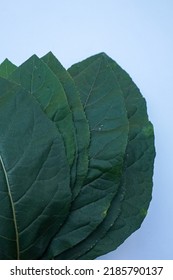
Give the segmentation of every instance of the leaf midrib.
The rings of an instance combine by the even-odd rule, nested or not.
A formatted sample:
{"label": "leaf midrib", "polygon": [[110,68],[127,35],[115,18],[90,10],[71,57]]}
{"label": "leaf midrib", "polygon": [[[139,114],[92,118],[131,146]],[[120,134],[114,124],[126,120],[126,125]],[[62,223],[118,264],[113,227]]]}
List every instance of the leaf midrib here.
{"label": "leaf midrib", "polygon": [[9,197],[12,210],[12,214],[13,218],[15,231],[16,239],[16,248],[17,258],[19,261],[20,257],[19,240],[19,236],[18,232],[16,216],[14,204],[12,196],[9,182],[8,178],[8,174],[7,174],[5,166],[1,155],[0,156],[0,160],[3,170],[4,173],[7,186],[8,193]]}

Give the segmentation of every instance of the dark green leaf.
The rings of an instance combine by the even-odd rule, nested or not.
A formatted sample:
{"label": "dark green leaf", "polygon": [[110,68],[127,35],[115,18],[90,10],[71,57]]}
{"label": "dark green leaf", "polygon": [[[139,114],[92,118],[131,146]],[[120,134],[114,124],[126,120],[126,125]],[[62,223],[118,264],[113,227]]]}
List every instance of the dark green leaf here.
{"label": "dark green leaf", "polygon": [[119,170],[118,160],[121,166],[121,164],[127,142],[128,124],[122,93],[117,83],[114,78],[113,73],[106,60],[103,54],[98,54],[100,55],[93,56],[81,62],[76,64],[69,69],[69,72],[73,78],[79,90],[82,102],[90,127],[91,139],[89,149],[89,171],[85,181],[85,185],[100,177],[104,173],[109,172],[110,168],[116,165]]}
{"label": "dark green leaf", "polygon": [[52,238],[66,217],[71,199],[71,193],[69,185],[69,166],[66,158],[64,146],[60,135],[55,126],[46,116],[42,111],[38,103],[31,95],[26,93],[21,87],[4,79],[0,78],[0,180],[0,259],[37,259],[41,257]]}
{"label": "dark green leaf", "polygon": [[155,155],[153,126],[148,118],[146,103],[139,90],[125,71],[116,63],[104,53],[98,54],[72,66],[68,73],[51,52],[41,59],[34,55],[18,68],[6,59],[0,66],[0,92],[0,223],[0,259],[93,259],[115,249],[132,233],[139,228],[146,215],[152,195],[152,185],[153,167]]}
{"label": "dark green leaf", "polygon": [[75,153],[75,149],[74,128],[72,120],[72,114],[69,107],[64,91],[60,83],[56,77],[45,63],[35,55],[34,55],[15,70],[9,78],[10,79],[20,85],[37,100],[38,103],[49,119],[51,119],[56,125],[63,138],[67,156],[70,166],[72,166],[74,158]]}
{"label": "dark green leaf", "polygon": [[91,139],[89,147],[89,171],[83,187],[78,196],[72,204],[72,208],[69,216],[65,223],[55,237],[52,242],[48,251],[48,255],[56,256],[65,250],[77,244],[83,240],[104,220],[110,205],[112,199],[117,192],[119,187],[122,169],[123,159],[127,142],[128,129],[128,125],[124,101],[120,88],[114,78],[112,70],[102,54],[90,58],[74,66],[69,70],[78,88],[86,115],[89,123],[91,134]]}
{"label": "dark green leaf", "polygon": [[72,184],[73,190],[73,200],[79,192],[87,173],[88,169],[88,148],[90,136],[89,128],[80,99],[79,94],[73,80],[67,71],[63,67],[53,54],[50,52],[41,59],[47,64],[57,77],[61,83],[63,87],[67,97],[68,103],[72,112],[73,122],[75,127],[76,135],[75,134],[76,142],[76,157],[74,163],[75,168],[73,168],[75,175],[72,176],[72,180],[75,179]]}
{"label": "dark green leaf", "polygon": [[[129,121],[129,133],[128,142],[124,164],[122,179],[122,184],[126,190],[124,200],[122,201],[121,212],[118,218],[111,223],[108,232],[103,231],[106,227],[107,221],[110,221],[116,215],[115,208],[116,196],[113,201],[107,216],[105,220],[96,233],[97,239],[95,243],[90,239],[83,253],[89,251],[85,255],[81,253],[77,255],[83,255],[78,259],[92,259],[116,249],[127,237],[140,227],[142,222],[146,215],[152,195],[152,185],[153,167],[155,155],[153,126],[148,118],[145,99],[142,96],[139,90],[125,71],[116,63],[108,57],[106,57],[107,61],[114,72],[115,77],[118,81],[123,93]],[[93,240],[95,236],[91,236]]]}

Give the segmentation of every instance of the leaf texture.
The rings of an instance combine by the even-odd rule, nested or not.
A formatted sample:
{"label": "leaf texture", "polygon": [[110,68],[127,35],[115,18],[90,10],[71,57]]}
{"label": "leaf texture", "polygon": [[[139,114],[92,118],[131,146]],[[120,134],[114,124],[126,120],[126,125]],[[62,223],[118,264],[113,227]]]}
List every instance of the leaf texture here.
{"label": "leaf texture", "polygon": [[44,111],[48,118],[52,120],[56,125],[63,138],[69,165],[72,166],[74,159],[75,152],[74,128],[72,120],[72,116],[65,94],[60,82],[44,62],[35,55],[30,58],[20,66],[10,75],[9,79],[15,82],[21,86],[29,93],[35,98],[40,105],[41,109]]}
{"label": "leaf texture", "polygon": [[17,67],[7,59],[0,64],[0,225],[0,259],[13,260],[18,259],[94,259],[115,249],[130,235],[140,227],[147,213],[152,196],[152,182],[155,154],[153,126],[148,117],[146,102],[139,90],[128,74],[113,60],[104,53],[97,54],[74,65],[67,71],[51,52],[40,58],[34,55],[21,65]]}
{"label": "leaf texture", "polygon": [[[148,118],[145,99],[142,96],[139,90],[130,77],[121,67],[110,58],[106,56],[107,61],[114,72],[115,77],[118,81],[123,93],[129,121],[129,130],[128,143],[127,145],[122,178],[122,183],[126,191],[124,200],[122,200],[121,213],[110,226],[109,230],[99,238],[98,231],[97,234],[97,240],[92,249],[87,248],[89,251],[82,255],[79,259],[92,259],[116,249],[125,239],[141,226],[141,224],[146,215],[152,196],[152,187],[153,183],[152,181],[154,161],[155,155],[153,126],[152,125]],[[106,219],[110,219],[114,215],[114,208],[111,206]],[[105,223],[101,226],[105,229]]]}
{"label": "leaf texture", "polygon": [[47,119],[37,102],[19,86],[4,79],[0,78],[0,172],[0,199],[1,203],[0,212],[0,259],[36,259],[40,258],[56,231],[60,226],[68,212],[71,199],[71,193],[69,185],[69,168],[62,140],[53,123]]}
{"label": "leaf texture", "polygon": [[[55,237],[50,246],[48,254],[53,254],[54,257],[82,241],[103,221],[110,206],[111,200],[118,191],[122,169],[123,159],[127,142],[128,125],[125,107],[120,88],[114,79],[112,69],[106,63],[105,59],[101,54],[88,59],[78,64],[73,66],[69,72],[73,77],[80,94],[84,109],[89,123],[91,138],[89,148],[89,171],[84,184],[79,194],[72,204],[71,211],[65,223]],[[79,74],[73,75],[77,67]]]}
{"label": "leaf texture", "polygon": [[50,51],[49,53],[42,58],[42,59],[49,67],[57,77],[61,83],[67,98],[70,109],[71,109],[73,121],[75,128],[76,151],[73,170],[74,174],[72,177],[73,182],[72,183],[72,188],[73,200],[77,196],[79,192],[87,173],[88,169],[88,149],[90,138],[90,133],[88,124],[78,92],[73,80],[67,71],[63,67],[61,64],[53,54]]}

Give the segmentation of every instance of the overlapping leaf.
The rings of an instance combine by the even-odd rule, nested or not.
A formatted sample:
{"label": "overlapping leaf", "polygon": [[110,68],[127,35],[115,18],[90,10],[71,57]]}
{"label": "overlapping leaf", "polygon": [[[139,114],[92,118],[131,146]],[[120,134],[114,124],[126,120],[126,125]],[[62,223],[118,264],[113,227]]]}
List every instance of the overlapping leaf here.
{"label": "overlapping leaf", "polygon": [[20,87],[0,77],[0,179],[0,259],[36,259],[41,257],[44,251],[64,219],[68,211],[71,198],[71,194],[69,184],[69,168],[65,153],[64,146],[61,137],[53,123],[46,118],[37,102]]}
{"label": "overlapping leaf", "polygon": [[74,159],[75,152],[74,127],[72,120],[72,116],[66,96],[60,82],[44,62],[34,55],[16,69],[8,78],[21,86],[36,99],[42,109],[48,117],[50,119],[56,124],[57,128],[61,134],[64,141],[67,157],[70,166],[72,166]]}
{"label": "overlapping leaf", "polygon": [[115,81],[112,70],[107,64],[103,56],[89,58],[83,62],[73,66],[70,73],[77,68],[79,72],[75,77],[73,76],[75,82],[79,90],[85,113],[89,123],[90,129],[91,139],[89,147],[89,170],[83,186],[78,196],[72,204],[71,211],[65,224],[57,234],[49,248],[48,255],[52,255],[56,256],[65,250],[72,247],[83,240],[102,222],[106,215],[112,199],[117,192],[119,187],[122,170],[123,159],[127,142],[128,125],[124,101],[119,86]]}
{"label": "overlapping leaf", "polygon": [[[100,54],[105,57],[105,58],[112,69],[123,94],[127,111],[129,123],[129,131],[128,140],[124,162],[122,178],[121,183],[122,187],[118,195],[114,197],[106,217],[103,222],[90,236],[77,246],[66,252],[57,258],[69,259],[67,258],[92,259],[106,253],[114,249],[118,246],[134,231],[140,226],[146,214],[151,199],[152,185],[153,163],[155,155],[154,142],[154,136],[152,124],[148,120],[145,101],[141,94],[127,73],[120,68],[120,66],[107,56],[104,54]],[[121,190],[125,189],[125,197],[123,200]]]}
{"label": "overlapping leaf", "polygon": [[151,199],[153,167],[155,154],[153,127],[148,118],[145,100],[127,73],[106,54],[100,53],[72,66],[67,72],[52,53],[48,53],[41,59],[34,55],[18,68],[7,59],[0,66],[0,76],[7,79],[0,78],[0,199],[0,259],[93,259],[114,249],[122,243],[126,238],[140,226],[146,214]]}
{"label": "overlapping leaf", "polygon": [[[110,66],[111,66],[115,74],[122,89],[128,114],[129,124],[129,138],[124,165],[125,166],[122,178],[122,181],[126,190],[124,199],[121,208],[121,213],[117,220],[112,224],[109,230],[96,244],[92,249],[81,257],[81,259],[92,259],[115,249],[131,234],[140,227],[142,222],[146,215],[152,196],[152,185],[153,167],[155,155],[153,126],[152,125],[148,118],[146,107],[146,103],[139,90],[126,72],[121,69],[119,65],[115,63],[112,59],[107,58]],[[109,215],[113,215],[112,211],[110,211]]]}
{"label": "overlapping leaf", "polygon": [[49,53],[42,58],[42,59],[50,68],[62,84],[65,93],[72,113],[73,122],[75,127],[76,152],[75,156],[73,172],[76,174],[73,177],[74,181],[72,183],[73,191],[72,189],[73,200],[78,194],[88,171],[88,149],[90,137],[88,122],[85,115],[78,92],[73,80],[67,71],[63,67],[53,54],[50,51]]}

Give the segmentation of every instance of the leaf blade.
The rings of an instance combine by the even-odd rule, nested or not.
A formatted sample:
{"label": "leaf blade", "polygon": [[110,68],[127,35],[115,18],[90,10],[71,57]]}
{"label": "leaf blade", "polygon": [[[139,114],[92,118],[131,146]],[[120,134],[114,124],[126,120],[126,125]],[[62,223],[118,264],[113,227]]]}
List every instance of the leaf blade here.
{"label": "leaf blade", "polygon": [[42,109],[49,119],[50,119],[55,123],[63,138],[68,160],[71,167],[74,159],[75,152],[74,131],[71,112],[65,95],[62,87],[60,83],[44,62],[35,55],[34,55],[25,62],[14,71],[9,77],[9,79],[23,87],[23,88],[35,98],[40,105]]}
{"label": "leaf blade", "polygon": [[49,66],[49,67],[60,81],[63,87],[66,94],[67,99],[72,112],[72,115],[76,133],[75,132],[76,144],[76,157],[74,162],[76,171],[74,170],[74,174],[76,172],[76,175],[73,175],[73,191],[72,189],[73,195],[73,200],[77,196],[79,192],[87,173],[88,165],[88,148],[90,137],[89,127],[80,99],[79,94],[75,86],[74,82],[69,74],[63,67],[54,55],[50,52],[41,59]]}
{"label": "leaf blade", "polygon": [[[152,196],[152,181],[154,161],[155,156],[154,137],[153,125],[151,123],[148,118],[146,103],[140,92],[128,74],[116,63],[111,58],[107,57],[109,64],[114,72],[115,76],[118,80],[123,92],[129,121],[129,138],[126,151],[126,155],[124,163],[124,171],[122,176],[122,180],[126,190],[124,199],[122,202],[121,212],[117,219],[112,224],[106,233],[100,237],[93,247],[81,255],[80,259],[92,259],[116,249],[127,237],[140,227],[146,215]],[[114,214],[110,206],[109,218]]]}
{"label": "leaf blade", "polygon": [[[80,64],[84,67],[84,71],[80,70],[81,75],[79,74],[76,80],[71,70],[70,73],[74,79],[80,93],[83,106],[85,105],[85,111],[89,124],[91,132],[91,139],[89,149],[89,172],[82,188],[79,194],[72,204],[71,212],[65,224],[56,235],[50,246],[48,253],[54,255],[54,257],[85,239],[104,219],[110,205],[111,200],[118,190],[122,164],[127,140],[128,125],[124,103],[121,92],[112,78],[112,70],[106,64],[102,54],[98,56],[90,58],[74,66],[74,68],[81,68]],[[79,236],[72,237],[69,233],[73,233],[73,224],[76,230],[82,228],[84,221],[89,221],[87,229],[85,228]],[[98,104],[98,106],[102,112],[97,111],[90,106],[86,106],[90,102],[96,101],[100,102],[100,95],[104,97],[101,99],[102,109]],[[96,200],[100,202],[95,206],[96,216],[95,222],[92,224],[94,208],[92,208]],[[116,107],[121,107],[121,112],[117,115]],[[101,124],[101,121],[105,127],[104,129],[99,129]],[[88,84],[84,83],[84,79],[88,81]],[[76,219],[78,219],[78,223],[76,227]],[[63,247],[60,246],[63,242]],[[114,153],[112,156],[112,149]],[[117,141],[121,138],[121,141]]]}
{"label": "leaf blade", "polygon": [[[65,156],[65,152],[62,140],[52,122],[48,120],[32,97],[17,85],[1,78],[0,79],[0,124],[1,128],[0,135],[0,153],[1,157],[0,172],[0,180],[1,184],[0,193],[1,209],[0,218],[1,222],[0,233],[0,259],[35,259],[40,258],[58,228],[60,227],[68,212],[71,201],[71,193],[69,185],[69,176],[65,175],[69,173],[69,167]],[[49,215],[54,212],[53,216]]]}

